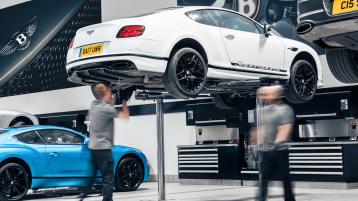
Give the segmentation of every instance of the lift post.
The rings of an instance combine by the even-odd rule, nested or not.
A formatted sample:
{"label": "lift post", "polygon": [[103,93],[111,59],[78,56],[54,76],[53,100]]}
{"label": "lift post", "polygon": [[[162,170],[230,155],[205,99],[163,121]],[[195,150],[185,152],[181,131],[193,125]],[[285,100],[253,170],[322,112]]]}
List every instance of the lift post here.
{"label": "lift post", "polygon": [[164,109],[163,100],[166,99],[172,99],[174,98],[170,95],[165,93],[155,93],[145,92],[139,91],[141,92],[136,92],[135,98],[138,100],[155,100],[156,102],[156,116],[157,138],[157,144],[158,178],[158,200],[161,201],[165,201],[166,199],[165,184],[165,164],[164,137]]}
{"label": "lift post", "polygon": [[[262,102],[260,98],[260,95],[257,91],[256,96],[256,127],[257,131],[262,127],[261,122],[262,124],[262,109],[261,111]],[[257,148],[257,154],[258,160],[257,166],[258,164],[258,169],[259,175],[258,173],[259,179],[258,177],[259,184],[259,188],[262,189],[262,176],[261,163],[261,159],[262,161],[259,151],[260,153],[260,145],[261,141],[259,132],[256,132]]]}
{"label": "lift post", "polygon": [[163,104],[163,100],[164,99],[160,98],[156,100],[156,114],[157,134],[157,144],[158,148],[157,151],[158,171],[158,188],[159,196],[158,200],[161,201],[166,200],[165,185],[165,171],[164,144],[164,121]]}

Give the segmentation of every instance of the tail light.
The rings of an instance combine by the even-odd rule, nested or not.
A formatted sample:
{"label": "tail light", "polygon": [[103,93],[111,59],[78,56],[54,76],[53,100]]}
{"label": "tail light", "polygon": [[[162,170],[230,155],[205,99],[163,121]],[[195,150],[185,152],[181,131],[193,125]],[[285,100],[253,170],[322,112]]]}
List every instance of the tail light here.
{"label": "tail light", "polygon": [[130,25],[122,27],[120,31],[118,32],[117,37],[118,38],[123,38],[136,37],[141,36],[144,32],[145,30],[145,26],[139,25]]}
{"label": "tail light", "polygon": [[70,49],[73,47],[74,39],[75,38],[72,38],[70,43],[69,48]]}

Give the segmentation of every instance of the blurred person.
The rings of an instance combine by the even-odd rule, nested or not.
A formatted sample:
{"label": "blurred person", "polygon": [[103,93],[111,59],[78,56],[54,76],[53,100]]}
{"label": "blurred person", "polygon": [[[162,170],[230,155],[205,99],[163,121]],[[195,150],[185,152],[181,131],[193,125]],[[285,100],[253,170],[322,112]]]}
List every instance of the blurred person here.
{"label": "blurred person", "polygon": [[96,178],[97,169],[99,170],[102,176],[102,180],[103,188],[102,186],[103,201],[113,201],[114,169],[114,164],[112,152],[114,133],[114,118],[129,119],[129,111],[126,99],[122,103],[122,112],[118,113],[113,106],[115,103],[115,99],[109,86],[101,83],[95,86],[95,92],[99,95],[100,99],[93,101],[90,107],[89,113],[90,127],[90,132],[89,147],[92,157],[93,173],[93,177],[87,185],[82,191],[80,195],[82,201],[88,194],[90,189]]}
{"label": "blurred person", "polygon": [[268,192],[268,182],[273,179],[274,176],[283,182],[284,194],[284,201],[296,201],[292,190],[292,186],[289,173],[288,148],[286,142],[290,139],[295,119],[294,111],[290,106],[282,102],[281,98],[283,94],[283,88],[280,86],[271,86],[269,87],[263,87],[258,90],[259,99],[262,105],[262,107],[258,110],[259,116],[258,128],[253,130],[251,134],[251,140],[259,143],[259,160],[261,179],[259,194],[259,201],[266,201]]}

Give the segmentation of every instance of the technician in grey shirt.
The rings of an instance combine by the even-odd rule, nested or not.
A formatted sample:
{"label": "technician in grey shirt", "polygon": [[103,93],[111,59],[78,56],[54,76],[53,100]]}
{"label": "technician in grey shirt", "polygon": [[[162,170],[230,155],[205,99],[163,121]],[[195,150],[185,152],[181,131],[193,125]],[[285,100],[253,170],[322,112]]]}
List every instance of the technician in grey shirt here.
{"label": "technician in grey shirt", "polygon": [[[90,137],[89,148],[91,152],[92,157],[92,161],[94,172],[94,176],[99,169],[102,176],[103,189],[102,187],[103,201],[113,201],[113,196],[114,174],[113,176],[114,168],[114,164],[113,159],[112,152],[114,133],[114,117],[129,119],[129,112],[126,100],[122,102],[122,112],[118,113],[114,107],[115,101],[112,92],[110,88],[104,84],[96,84],[95,89],[96,93],[99,95],[100,99],[93,101],[90,108],[89,112],[90,128]],[[93,178],[85,190],[80,196],[82,201],[87,195],[91,184],[92,185],[94,179]]]}
{"label": "technician in grey shirt", "polygon": [[284,193],[284,201],[293,201],[295,200],[290,179],[289,170],[288,151],[288,147],[285,143],[290,139],[295,119],[294,112],[291,107],[281,101],[281,97],[283,93],[283,90],[281,86],[272,86],[268,87],[263,87],[259,89],[260,100],[264,106],[259,111],[259,123],[258,129],[253,131],[251,134],[253,142],[259,142],[259,162],[261,172],[260,201],[267,201],[267,190],[268,182],[273,179],[278,179],[283,181]]}

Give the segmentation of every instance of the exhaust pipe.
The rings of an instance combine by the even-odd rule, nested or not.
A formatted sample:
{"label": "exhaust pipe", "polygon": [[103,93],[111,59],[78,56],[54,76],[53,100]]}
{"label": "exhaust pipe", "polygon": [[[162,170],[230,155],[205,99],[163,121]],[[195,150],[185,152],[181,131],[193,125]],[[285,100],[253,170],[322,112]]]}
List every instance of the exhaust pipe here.
{"label": "exhaust pipe", "polygon": [[299,34],[305,34],[309,32],[313,29],[314,25],[312,23],[304,22],[306,23],[299,24],[296,29],[296,32]]}

